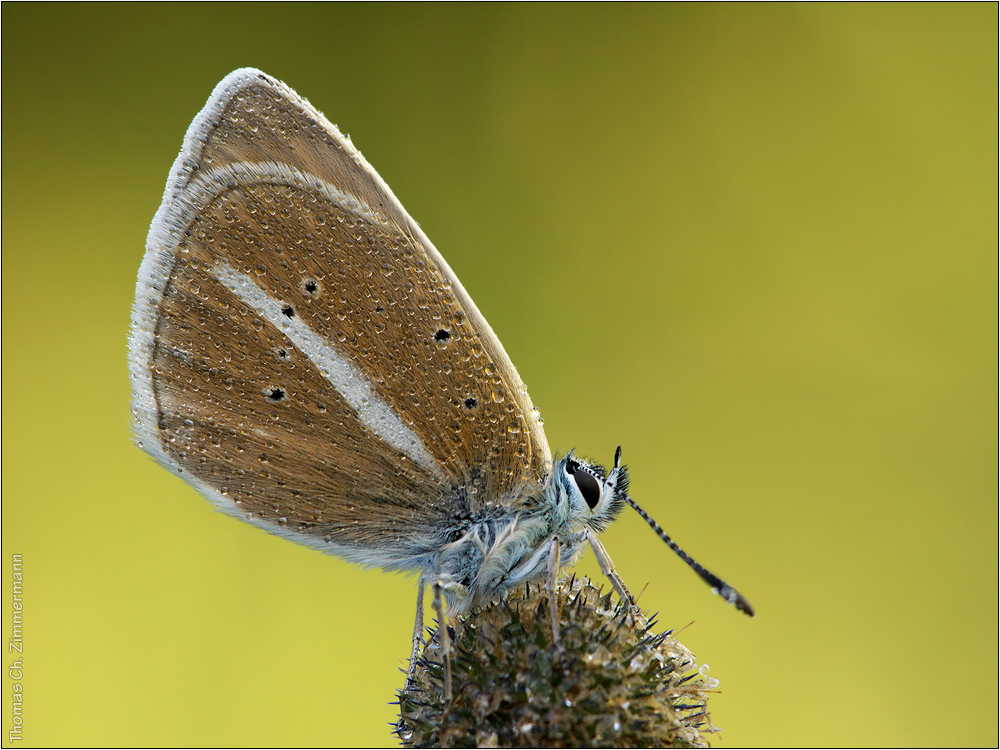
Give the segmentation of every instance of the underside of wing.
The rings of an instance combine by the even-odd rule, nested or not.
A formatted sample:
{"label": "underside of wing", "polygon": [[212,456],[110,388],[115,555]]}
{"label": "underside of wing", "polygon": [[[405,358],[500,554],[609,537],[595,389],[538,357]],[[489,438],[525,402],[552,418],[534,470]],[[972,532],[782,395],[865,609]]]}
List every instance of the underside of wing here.
{"label": "underside of wing", "polygon": [[190,128],[150,233],[137,287],[130,352],[137,436],[143,447],[221,507],[267,529],[364,563],[407,568],[415,555],[440,543],[449,520],[480,512],[489,504],[508,505],[545,479],[551,464],[549,449],[525,389],[499,342],[448,266],[369,165],[330,123],[287,87],[255,70],[240,70],[225,78]]}

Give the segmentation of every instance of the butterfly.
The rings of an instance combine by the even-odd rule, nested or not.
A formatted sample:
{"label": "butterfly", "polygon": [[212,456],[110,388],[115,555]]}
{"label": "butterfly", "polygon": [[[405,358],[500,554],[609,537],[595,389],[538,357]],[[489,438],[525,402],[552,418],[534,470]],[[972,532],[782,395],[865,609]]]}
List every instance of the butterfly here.
{"label": "butterfly", "polygon": [[597,536],[629,505],[722,597],[750,616],[754,610],[742,595],[687,556],[628,495],[628,472],[618,447],[610,469],[569,453],[553,461],[537,409],[498,339],[450,267],[359,151],[323,115],[287,86],[257,70],[241,68],[221,81],[188,130],[149,232],[133,305],[129,351],[134,435],[141,447],[221,510],[267,531],[361,565],[420,574],[414,655],[421,635],[424,587],[433,586],[440,621],[483,605],[526,581],[546,581],[551,593],[559,570],[590,548],[623,601],[634,601]]}

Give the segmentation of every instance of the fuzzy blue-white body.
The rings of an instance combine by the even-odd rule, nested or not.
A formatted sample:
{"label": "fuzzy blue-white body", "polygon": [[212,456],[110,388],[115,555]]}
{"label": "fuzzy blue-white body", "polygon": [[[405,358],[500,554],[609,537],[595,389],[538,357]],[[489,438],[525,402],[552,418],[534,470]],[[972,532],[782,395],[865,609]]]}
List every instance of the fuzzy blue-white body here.
{"label": "fuzzy blue-white body", "polygon": [[486,517],[470,520],[455,529],[455,538],[441,544],[438,552],[422,563],[422,575],[426,581],[440,585],[449,603],[449,612],[453,615],[484,604],[524,582],[542,579],[547,575],[554,550],[553,539],[558,545],[560,566],[574,564],[587,545],[616,518],[624,506],[628,480],[626,466],[616,466],[608,473],[601,466],[581,460],[571,454],[554,463],[552,472],[540,492],[510,506],[491,506]]}

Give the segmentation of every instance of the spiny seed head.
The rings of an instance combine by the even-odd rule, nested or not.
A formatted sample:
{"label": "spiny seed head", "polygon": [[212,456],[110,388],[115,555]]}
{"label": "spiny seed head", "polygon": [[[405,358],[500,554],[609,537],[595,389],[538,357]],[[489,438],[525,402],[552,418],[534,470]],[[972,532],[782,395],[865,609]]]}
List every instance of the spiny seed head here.
{"label": "spiny seed head", "polygon": [[538,586],[522,588],[455,623],[451,647],[454,698],[445,716],[442,656],[435,631],[418,659],[413,678],[399,693],[400,718],[396,730],[405,747],[707,747],[701,734],[716,732],[705,707],[708,695],[718,684],[700,671],[692,654],[668,633],[653,633],[654,622],[643,613],[632,616],[587,581],[571,580],[558,583],[560,645],[554,647],[547,592]]}

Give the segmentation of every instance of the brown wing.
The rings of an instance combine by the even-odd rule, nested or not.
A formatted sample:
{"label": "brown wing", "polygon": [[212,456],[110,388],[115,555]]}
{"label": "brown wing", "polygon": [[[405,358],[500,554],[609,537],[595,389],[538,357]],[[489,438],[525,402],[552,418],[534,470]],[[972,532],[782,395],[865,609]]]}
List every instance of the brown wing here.
{"label": "brown wing", "polygon": [[[499,342],[448,266],[374,171],[332,125],[287,87],[257,71],[242,70],[224,79],[189,131],[150,234],[137,288],[131,355],[138,437],[149,451],[225,509],[292,538],[370,563],[366,549],[393,547],[392,541],[430,535],[443,517],[492,502],[507,504],[546,476],[552,459],[525,388]],[[400,556],[413,545],[398,543]]]}

